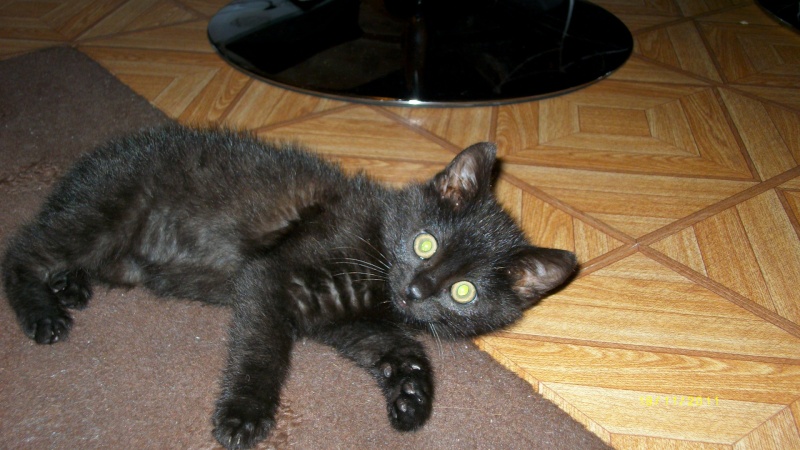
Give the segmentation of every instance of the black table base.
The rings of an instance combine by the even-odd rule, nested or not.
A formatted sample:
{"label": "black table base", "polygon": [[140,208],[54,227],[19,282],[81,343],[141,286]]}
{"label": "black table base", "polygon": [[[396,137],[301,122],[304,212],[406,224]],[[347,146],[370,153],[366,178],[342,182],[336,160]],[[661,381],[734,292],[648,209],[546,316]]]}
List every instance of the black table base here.
{"label": "black table base", "polygon": [[781,23],[800,31],[800,1],[796,0],[757,0],[758,5],[774,18]]}
{"label": "black table base", "polygon": [[359,102],[396,105],[459,106],[494,105],[537,99],[569,92],[606,77],[623,64],[631,54],[633,42],[630,32],[620,20],[600,7],[584,1],[550,0],[243,0],[232,2],[217,13],[209,23],[208,33],[211,43],[226,61],[248,74],[278,86],[310,94]]}

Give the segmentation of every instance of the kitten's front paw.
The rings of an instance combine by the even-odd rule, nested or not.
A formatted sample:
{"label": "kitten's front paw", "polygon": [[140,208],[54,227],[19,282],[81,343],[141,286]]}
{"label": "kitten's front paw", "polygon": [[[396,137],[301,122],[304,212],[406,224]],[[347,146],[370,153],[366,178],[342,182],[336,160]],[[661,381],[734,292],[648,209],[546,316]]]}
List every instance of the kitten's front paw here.
{"label": "kitten's front paw", "polygon": [[400,363],[384,362],[379,366],[382,376],[386,379],[385,388],[387,399],[387,405],[390,421],[395,428],[401,431],[411,431],[420,428],[429,418],[432,410],[433,390],[432,374],[427,362],[406,360]]}
{"label": "kitten's front paw", "polygon": [[67,336],[72,324],[72,320],[67,313],[59,310],[55,310],[48,313],[44,312],[28,313],[22,320],[22,327],[24,332],[29,338],[33,339],[39,344],[52,344],[59,341],[64,340]]}
{"label": "kitten's front paw", "polygon": [[272,413],[269,412],[267,407],[254,400],[245,398],[239,398],[220,401],[213,417],[214,429],[214,436],[223,446],[230,450],[249,449],[267,436],[275,424]]}
{"label": "kitten's front paw", "polygon": [[52,276],[49,282],[49,286],[54,295],[57,297],[61,305],[67,308],[80,310],[85,308],[89,299],[92,295],[91,286],[88,276],[85,271],[79,270],[58,273]]}

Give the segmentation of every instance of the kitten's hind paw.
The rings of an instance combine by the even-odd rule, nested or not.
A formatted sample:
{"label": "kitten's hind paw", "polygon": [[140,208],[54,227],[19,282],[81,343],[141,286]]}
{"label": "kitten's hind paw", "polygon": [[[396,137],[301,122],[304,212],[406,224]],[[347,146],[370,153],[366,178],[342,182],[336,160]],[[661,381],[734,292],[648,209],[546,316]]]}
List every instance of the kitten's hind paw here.
{"label": "kitten's hind paw", "polygon": [[23,330],[28,337],[35,340],[39,344],[52,344],[65,339],[67,336],[72,324],[72,320],[66,312],[57,311],[50,314],[43,313],[39,314],[30,314],[26,317],[22,319],[22,326]]}
{"label": "kitten's hind paw", "polygon": [[213,418],[214,426],[214,436],[226,449],[233,450],[250,449],[267,436],[275,424],[271,414],[267,414],[267,408],[253,400],[240,398],[222,401],[218,405]]}
{"label": "kitten's hind paw", "polygon": [[432,410],[433,390],[432,374],[426,363],[406,361],[400,364],[394,365],[385,361],[380,367],[381,372],[387,380],[386,388],[387,400],[387,406],[390,420],[395,429],[402,431],[413,431],[423,426],[430,416]]}

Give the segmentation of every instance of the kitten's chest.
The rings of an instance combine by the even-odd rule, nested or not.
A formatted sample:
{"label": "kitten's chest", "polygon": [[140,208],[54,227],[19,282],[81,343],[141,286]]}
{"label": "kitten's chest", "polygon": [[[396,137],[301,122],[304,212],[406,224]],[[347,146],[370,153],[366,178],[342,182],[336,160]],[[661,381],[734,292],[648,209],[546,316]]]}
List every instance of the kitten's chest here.
{"label": "kitten's chest", "polygon": [[339,260],[314,267],[293,270],[286,274],[283,283],[288,309],[298,325],[302,328],[306,328],[382,314],[385,312],[382,303],[385,282],[382,275],[375,268],[367,267],[346,260]]}
{"label": "kitten's chest", "polygon": [[392,263],[386,252],[382,250],[378,221],[365,212],[375,210],[364,205],[355,205],[343,198],[340,202],[330,202],[315,215],[302,221],[276,250],[273,256],[275,261],[282,261],[283,271],[281,281],[289,310],[298,325],[305,328],[366,317],[385,316],[389,309],[385,300],[386,284]]}

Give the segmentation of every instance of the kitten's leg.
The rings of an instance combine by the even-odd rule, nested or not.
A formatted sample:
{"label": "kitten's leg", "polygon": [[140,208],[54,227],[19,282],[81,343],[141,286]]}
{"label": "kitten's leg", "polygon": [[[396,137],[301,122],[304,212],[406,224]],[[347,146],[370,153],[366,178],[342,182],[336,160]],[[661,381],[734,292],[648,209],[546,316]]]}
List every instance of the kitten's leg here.
{"label": "kitten's leg", "polygon": [[31,228],[25,228],[10,243],[3,262],[3,279],[6,295],[26,335],[41,344],[51,344],[66,338],[73,321],[66,309],[83,309],[91,295],[91,287],[88,274],[80,269],[65,269],[69,264],[47,249],[37,238],[38,234]]}
{"label": "kitten's leg", "polygon": [[382,324],[367,322],[338,325],[319,334],[315,337],[335,348],[343,355],[370,372],[377,381],[386,398],[388,417],[393,426],[400,431],[409,431],[419,429],[428,419],[432,410],[434,385],[432,369],[422,344],[406,333]]}
{"label": "kitten's leg", "polygon": [[245,449],[253,446],[268,435],[274,426],[274,418],[278,407],[281,388],[288,372],[291,347],[294,339],[285,321],[275,308],[254,298],[245,298],[237,301],[231,332],[228,363],[222,382],[222,390],[213,418],[215,438],[228,449]]}

